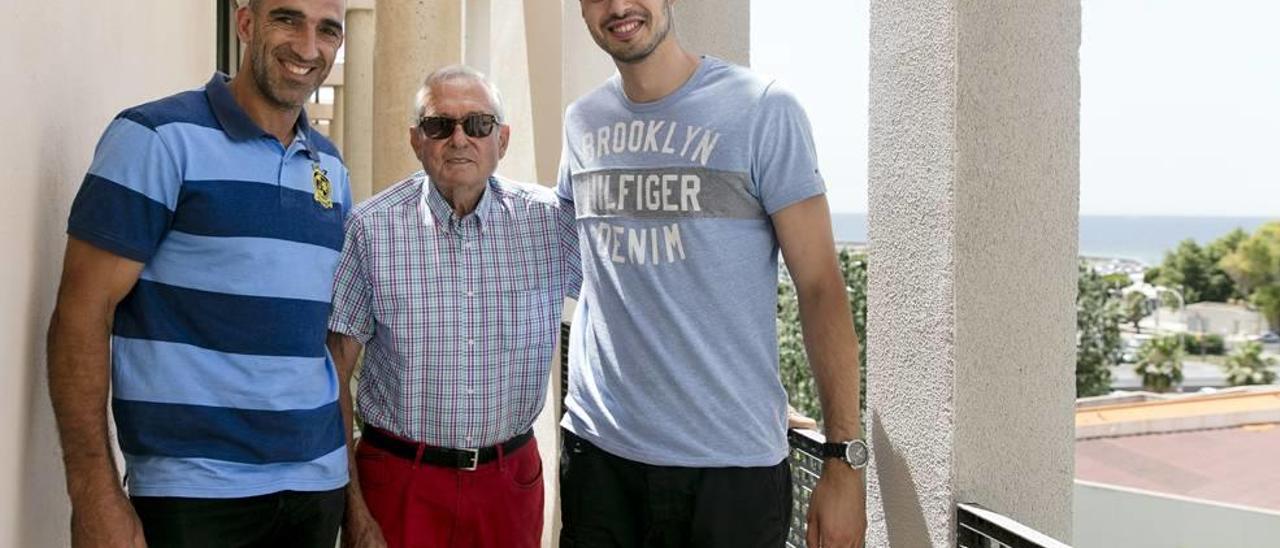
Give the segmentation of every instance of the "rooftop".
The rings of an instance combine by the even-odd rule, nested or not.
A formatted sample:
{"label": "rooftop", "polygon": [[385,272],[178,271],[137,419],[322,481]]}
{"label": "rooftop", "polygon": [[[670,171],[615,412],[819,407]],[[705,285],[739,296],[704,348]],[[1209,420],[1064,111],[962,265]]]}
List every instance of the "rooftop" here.
{"label": "rooftop", "polygon": [[1076,479],[1271,510],[1280,510],[1280,466],[1275,465],[1275,456],[1280,454],[1280,387],[1273,387],[1233,390],[1205,395],[1198,394],[1172,397],[1118,397],[1113,404],[1096,398],[1084,402],[1077,408]]}

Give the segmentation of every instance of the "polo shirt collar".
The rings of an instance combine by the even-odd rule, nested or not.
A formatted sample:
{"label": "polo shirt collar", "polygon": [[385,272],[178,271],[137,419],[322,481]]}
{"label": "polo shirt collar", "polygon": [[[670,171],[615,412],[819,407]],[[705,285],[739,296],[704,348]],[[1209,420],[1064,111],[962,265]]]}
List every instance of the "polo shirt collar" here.
{"label": "polo shirt collar", "polygon": [[[424,224],[436,227],[445,232],[452,232],[452,225],[449,221],[453,218],[453,209],[443,197],[435,185],[425,173],[420,172],[421,185],[421,196],[419,206]],[[493,187],[497,184],[494,178],[490,177],[475,209],[463,219],[475,216],[482,231],[490,220],[494,206]]]}
{"label": "polo shirt collar", "polygon": [[[216,71],[204,88],[215,117],[224,131],[232,140],[242,141],[264,137],[275,138],[254,122],[234,98],[229,87],[230,76]],[[313,130],[309,124],[305,109],[300,112],[295,131],[295,140],[299,141],[313,159],[318,159],[311,144]]]}

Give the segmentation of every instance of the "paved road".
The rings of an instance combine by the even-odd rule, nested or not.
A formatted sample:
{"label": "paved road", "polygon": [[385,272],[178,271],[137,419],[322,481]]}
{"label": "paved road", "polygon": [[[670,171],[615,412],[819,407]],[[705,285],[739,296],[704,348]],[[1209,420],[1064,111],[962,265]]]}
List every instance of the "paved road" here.
{"label": "paved road", "polygon": [[[1224,369],[1216,364],[1191,360],[1184,360],[1183,367],[1183,391],[1192,391],[1205,387],[1220,388],[1228,386]],[[1141,389],[1141,380],[1134,370],[1134,364],[1122,364],[1111,369],[1112,377],[1112,388],[1119,390],[1136,390]]]}

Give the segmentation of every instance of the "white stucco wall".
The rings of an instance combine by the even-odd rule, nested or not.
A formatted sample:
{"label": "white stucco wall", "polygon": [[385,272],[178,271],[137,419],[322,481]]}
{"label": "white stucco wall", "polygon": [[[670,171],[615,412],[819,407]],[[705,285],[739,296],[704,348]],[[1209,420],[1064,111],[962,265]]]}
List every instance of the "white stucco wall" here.
{"label": "white stucco wall", "polygon": [[0,147],[0,163],[6,167],[6,198],[0,201],[0,226],[8,251],[7,265],[0,273],[0,346],[6,349],[5,367],[0,367],[0,429],[7,438],[0,448],[0,546],[64,546],[68,544],[69,507],[45,379],[45,332],[60,272],[67,210],[87,168],[100,133],[117,112],[129,106],[203,84],[214,70],[216,39],[214,2],[176,2],[169,0],[122,0],[111,2],[48,0],[40,2],[7,2],[0,24],[0,103],[4,147]]}
{"label": "white stucco wall", "polygon": [[868,334],[868,434],[873,444],[873,467],[869,479],[870,546],[948,546],[954,543],[954,503],[977,502],[1062,540],[1070,541],[1076,220],[1078,205],[1078,80],[1079,8],[1075,1],[1023,3],[964,0],[872,1],[869,185],[871,251]]}
{"label": "white stucco wall", "polygon": [[709,54],[743,66],[750,66],[750,0],[682,0],[675,4],[675,30],[685,47],[695,54]]}

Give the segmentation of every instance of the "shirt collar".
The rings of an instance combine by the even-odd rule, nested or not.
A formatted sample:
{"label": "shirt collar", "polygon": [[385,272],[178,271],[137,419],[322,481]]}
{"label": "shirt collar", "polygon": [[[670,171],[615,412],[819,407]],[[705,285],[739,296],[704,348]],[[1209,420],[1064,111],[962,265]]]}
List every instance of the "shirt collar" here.
{"label": "shirt collar", "polygon": [[[274,138],[254,122],[234,98],[229,87],[230,76],[216,71],[204,88],[215,117],[224,131],[232,140],[241,141],[264,137]],[[311,128],[304,108],[299,115],[295,131],[295,138],[313,159],[319,159],[311,144]]]}
{"label": "shirt collar", "polygon": [[[443,231],[452,232],[452,226],[449,221],[453,218],[453,210],[437,189],[435,185],[425,173],[419,172],[418,177],[421,182],[421,195],[419,206],[423,223],[429,226],[434,226]],[[495,178],[490,177],[483,193],[474,210],[459,221],[475,216],[481,230],[489,223],[494,207],[493,188],[496,184]]]}

